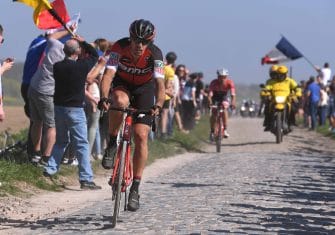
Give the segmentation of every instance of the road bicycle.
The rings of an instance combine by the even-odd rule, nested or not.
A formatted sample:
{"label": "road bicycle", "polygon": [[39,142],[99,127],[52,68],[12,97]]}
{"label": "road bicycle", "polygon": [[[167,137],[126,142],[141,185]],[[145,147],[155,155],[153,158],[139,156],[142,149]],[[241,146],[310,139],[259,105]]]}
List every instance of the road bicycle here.
{"label": "road bicycle", "polygon": [[214,138],[216,145],[216,150],[217,152],[221,152],[221,145],[222,139],[224,132],[224,108],[222,103],[218,103],[220,104],[212,105],[210,106],[212,114],[213,113],[215,113],[216,117],[215,115],[214,134]]}
{"label": "road bicycle", "polygon": [[[149,114],[151,114],[152,110],[138,110],[130,107],[126,108],[121,108],[111,107],[108,109],[123,112],[123,119],[121,127],[119,132],[118,139],[118,145],[113,168],[112,174],[108,183],[112,188],[113,193],[112,200],[115,200],[114,204],[114,208],[112,220],[112,227],[114,228],[116,225],[120,210],[121,200],[121,194],[124,193],[125,201],[124,206],[124,210],[127,211],[127,188],[131,185],[133,177],[133,172],[131,160],[131,147],[132,129],[133,117],[137,115],[139,117]],[[154,131],[155,129],[154,122],[152,128]]]}
{"label": "road bicycle", "polygon": [[26,151],[27,146],[27,142],[25,141],[20,141],[22,140],[16,141],[13,137],[8,130],[6,130],[0,134],[0,159],[3,160],[14,162],[27,162],[28,160],[26,155],[25,157],[23,153]]}

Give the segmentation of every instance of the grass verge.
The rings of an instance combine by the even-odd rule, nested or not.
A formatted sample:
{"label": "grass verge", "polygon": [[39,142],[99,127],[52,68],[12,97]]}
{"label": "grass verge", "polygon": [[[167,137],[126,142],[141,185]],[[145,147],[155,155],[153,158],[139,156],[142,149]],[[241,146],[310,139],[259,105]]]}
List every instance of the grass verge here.
{"label": "grass verge", "polygon": [[[30,195],[32,191],[41,190],[56,191],[60,191],[64,190],[65,185],[77,180],[78,176],[77,175],[78,168],[76,167],[66,165],[62,165],[58,174],[55,175],[52,180],[42,176],[43,168],[34,166],[23,160],[28,158],[23,154],[15,156],[16,162],[0,160],[0,196],[8,196],[12,195],[22,197]],[[166,140],[161,140],[157,139],[149,142],[149,152],[148,165],[159,158],[163,158],[187,152],[201,152],[202,143],[208,138],[208,117],[204,117],[188,135],[175,130],[173,136]],[[94,161],[92,165],[95,174],[101,170],[100,161]],[[27,134],[26,130],[16,136],[17,139],[22,139]]]}

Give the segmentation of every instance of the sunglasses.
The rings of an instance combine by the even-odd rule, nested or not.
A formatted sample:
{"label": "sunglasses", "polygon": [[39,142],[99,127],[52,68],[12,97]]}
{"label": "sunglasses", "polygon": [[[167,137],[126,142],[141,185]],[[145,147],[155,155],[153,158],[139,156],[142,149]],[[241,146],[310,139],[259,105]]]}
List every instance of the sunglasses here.
{"label": "sunglasses", "polygon": [[2,37],[1,44],[3,44],[5,40],[4,37],[3,39]]}
{"label": "sunglasses", "polygon": [[141,44],[140,43],[143,45],[147,45],[152,41],[138,38],[131,38],[131,40],[137,44]]}

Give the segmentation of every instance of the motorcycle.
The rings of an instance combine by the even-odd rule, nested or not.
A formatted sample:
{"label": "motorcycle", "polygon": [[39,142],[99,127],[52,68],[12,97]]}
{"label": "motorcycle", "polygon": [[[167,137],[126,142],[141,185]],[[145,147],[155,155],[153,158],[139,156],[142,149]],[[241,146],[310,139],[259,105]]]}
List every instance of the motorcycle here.
{"label": "motorcycle", "polygon": [[274,85],[271,91],[270,100],[271,127],[271,131],[276,137],[276,143],[280,144],[283,140],[283,136],[289,133],[291,130],[289,126],[289,115],[291,111],[291,105],[292,97],[290,93],[285,87],[280,87],[283,86],[279,83]]}
{"label": "motorcycle", "polygon": [[243,117],[255,117],[256,115],[256,111],[257,109],[255,101],[251,100],[253,101],[248,101],[244,100],[242,103],[241,107],[240,108],[240,115]]}
{"label": "motorcycle", "polygon": [[249,116],[249,104],[248,102],[244,100],[242,103],[242,104],[240,108],[240,114],[242,117],[246,117]]}
{"label": "motorcycle", "polygon": [[252,100],[249,105],[249,116],[251,117],[255,117],[256,115],[256,109],[257,109],[255,101]]}

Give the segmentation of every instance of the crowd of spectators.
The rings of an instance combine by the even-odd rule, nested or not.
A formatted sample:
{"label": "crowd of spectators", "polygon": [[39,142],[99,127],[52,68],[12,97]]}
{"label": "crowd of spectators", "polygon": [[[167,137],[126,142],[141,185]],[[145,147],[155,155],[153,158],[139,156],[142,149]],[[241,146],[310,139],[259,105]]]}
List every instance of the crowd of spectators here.
{"label": "crowd of spectators", "polygon": [[332,72],[330,68],[329,63],[325,63],[323,68],[315,67],[317,72],[316,76],[311,76],[307,81],[303,80],[300,83],[300,85],[303,90],[303,96],[299,104],[298,113],[303,119],[303,125],[310,130],[315,130],[319,126],[325,126],[328,119],[329,125],[329,131],[335,134],[335,111],[334,109],[335,105],[334,101],[335,93],[335,76],[331,78]]}

